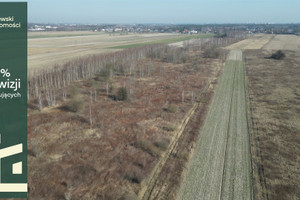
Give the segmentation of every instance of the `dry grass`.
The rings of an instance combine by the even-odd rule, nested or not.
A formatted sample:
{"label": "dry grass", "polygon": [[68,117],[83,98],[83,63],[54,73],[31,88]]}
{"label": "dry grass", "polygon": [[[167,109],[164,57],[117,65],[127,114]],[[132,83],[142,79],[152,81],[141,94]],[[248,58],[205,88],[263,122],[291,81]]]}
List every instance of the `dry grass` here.
{"label": "dry grass", "polygon": [[156,156],[155,157],[160,155],[161,153],[157,147],[151,142],[147,140],[137,140],[135,145],[138,149],[139,148],[148,153],[152,156]]}
{"label": "dry grass", "polygon": [[260,49],[264,47],[273,37],[273,35],[259,34],[252,36],[249,38],[233,44],[225,48],[230,50],[237,49]]}
{"label": "dry grass", "polygon": [[112,52],[119,51],[119,49],[114,49],[109,47],[124,45],[127,45],[139,43],[149,42],[168,39],[182,37],[177,34],[164,33],[162,34],[159,33],[155,34],[130,34],[126,35],[102,33],[88,32],[79,31],[81,32],[74,31],[76,32],[59,32],[47,33],[49,32],[41,33],[30,33],[28,43],[28,63],[29,69],[36,69],[42,67],[51,67],[56,64],[61,64],[75,58],[81,57],[93,54]]}
{"label": "dry grass", "polygon": [[203,125],[210,102],[215,85],[211,87],[206,87],[210,89],[205,90],[199,99],[202,102],[197,109],[185,128],[183,133],[178,140],[178,144],[172,150],[171,155],[166,162],[155,184],[149,197],[150,200],[174,200],[177,196],[180,189],[180,185],[185,175],[187,167],[187,162],[190,158],[196,145],[197,140],[199,135],[199,131]]}
{"label": "dry grass", "polygon": [[296,51],[300,51],[300,38],[299,36],[291,35],[276,35],[272,40],[263,47],[263,49],[268,50],[285,50]]}
{"label": "dry grass", "polygon": [[166,110],[167,111],[171,113],[176,113],[178,111],[178,107],[174,104],[170,104],[170,106],[169,104]]}
{"label": "dry grass", "polygon": [[[214,78],[216,74],[212,73],[218,68],[213,64],[212,60],[200,59],[198,51],[189,55],[186,63],[168,63],[163,60],[145,59],[140,60],[136,65],[144,65],[150,62],[154,67],[154,72],[148,77],[115,76],[114,81],[116,87],[130,85],[135,90],[129,96],[130,101],[116,101],[106,95],[105,85],[100,80],[78,81],[73,84],[77,89],[84,103],[82,110],[75,113],[60,108],[64,103],[61,95],[63,91],[71,91],[67,87],[57,93],[57,101],[60,105],[39,111],[33,106],[29,108],[28,127],[29,165],[29,197],[39,199],[114,199],[135,198],[140,189],[140,182],[147,178],[158,161],[160,153],[164,152],[175,133],[166,131],[162,128],[171,122],[175,124],[179,123],[192,106],[191,90],[196,97],[205,86],[209,78]],[[171,103],[178,107],[176,114],[164,110]],[[96,96],[90,100],[90,91],[96,91]],[[185,102],[182,102],[182,90],[186,91]],[[192,64],[194,60],[199,66],[196,71]],[[89,123],[92,115],[93,123]]]}
{"label": "dry grass", "polygon": [[[247,70],[249,98],[249,105],[252,149],[254,176],[254,193],[256,199],[281,199],[300,199],[300,186],[299,182],[300,178],[300,138],[296,136],[300,133],[300,78],[300,71],[299,64],[300,51],[284,51],[286,58],[279,60],[265,59],[270,55],[268,51],[262,50],[247,50],[245,53]],[[272,47],[273,40],[269,43]]]}

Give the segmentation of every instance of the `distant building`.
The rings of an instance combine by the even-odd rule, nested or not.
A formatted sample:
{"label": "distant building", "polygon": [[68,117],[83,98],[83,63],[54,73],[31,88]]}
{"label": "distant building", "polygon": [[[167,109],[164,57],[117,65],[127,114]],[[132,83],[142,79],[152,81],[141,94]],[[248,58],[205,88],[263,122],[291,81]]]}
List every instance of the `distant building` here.
{"label": "distant building", "polygon": [[199,31],[191,30],[193,31],[189,31],[189,34],[197,34],[198,32]]}
{"label": "distant building", "polygon": [[43,28],[31,28],[27,30],[31,31],[45,31],[47,29]]}
{"label": "distant building", "polygon": [[122,28],[116,28],[115,27],[114,32],[121,32],[122,30]]}

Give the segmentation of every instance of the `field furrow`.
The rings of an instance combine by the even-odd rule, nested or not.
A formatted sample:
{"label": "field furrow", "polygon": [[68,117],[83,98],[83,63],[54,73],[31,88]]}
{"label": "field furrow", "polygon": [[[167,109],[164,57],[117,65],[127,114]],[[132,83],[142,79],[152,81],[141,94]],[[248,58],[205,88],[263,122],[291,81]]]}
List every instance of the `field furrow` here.
{"label": "field furrow", "polygon": [[247,127],[244,82],[244,75],[243,64],[241,60],[241,51],[234,50],[230,54],[229,59],[226,64],[223,74],[220,80],[209,112],[193,157],[181,193],[180,199],[194,200],[199,199],[252,199],[251,176],[251,167],[250,160],[249,143]]}

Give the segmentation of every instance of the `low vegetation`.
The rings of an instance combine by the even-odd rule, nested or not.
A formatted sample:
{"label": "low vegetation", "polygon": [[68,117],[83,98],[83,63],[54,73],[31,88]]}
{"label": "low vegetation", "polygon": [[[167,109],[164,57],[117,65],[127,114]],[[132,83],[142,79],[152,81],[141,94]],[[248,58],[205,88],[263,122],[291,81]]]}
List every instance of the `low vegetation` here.
{"label": "low vegetation", "polygon": [[159,149],[163,151],[167,150],[167,149],[169,145],[169,140],[168,140],[164,138],[158,138],[154,143],[155,146],[159,148]]}
{"label": "low vegetation", "polygon": [[[174,125],[179,124],[193,105],[195,98],[206,88],[210,80],[215,78],[222,60],[215,60],[203,58],[203,45],[225,44],[235,41],[234,38],[218,41],[213,38],[199,39],[189,43],[182,48],[156,45],[128,49],[112,54],[91,56],[72,61],[56,68],[38,71],[34,76],[30,76],[28,84],[29,101],[36,106],[29,106],[28,129],[28,143],[29,153],[29,196],[38,199],[104,199],[111,200],[135,197],[139,194],[143,183],[149,176],[164,152],[168,152],[175,130]],[[179,161],[180,165],[163,172],[167,177],[171,172],[178,181],[184,165],[184,159],[174,156],[172,162]],[[185,55],[185,62],[175,57],[181,53]],[[167,59],[168,55],[173,53],[176,61]],[[190,145],[189,140],[183,140],[187,142],[179,146],[184,149],[186,145]],[[113,100],[112,96],[117,96],[121,90],[118,101]],[[198,130],[186,137],[196,137]],[[208,103],[211,95],[206,95]],[[69,110],[61,109],[64,105]],[[199,115],[204,115],[201,111]]]}
{"label": "low vegetation", "polygon": [[159,149],[151,142],[148,140],[138,140],[135,145],[136,147],[141,149],[150,154],[150,155],[155,157],[160,155],[161,153]]}
{"label": "low vegetation", "polygon": [[117,92],[116,96],[116,100],[120,101],[124,101],[128,99],[128,93],[126,88],[124,87],[120,87]]}
{"label": "low vegetation", "polygon": [[249,141],[247,128],[246,107],[244,85],[244,71],[242,61],[226,61],[226,65],[217,87],[215,95],[204,125],[196,148],[183,186],[181,195],[179,199],[218,199],[221,197],[225,199],[252,199],[251,168],[249,146]]}
{"label": "low vegetation", "polygon": [[216,47],[214,46],[212,47],[206,48],[204,51],[203,56],[206,58],[218,58],[221,54],[220,50]]}
{"label": "low vegetation", "polygon": [[270,56],[271,59],[282,60],[285,56],[285,54],[280,50],[277,51]]}
{"label": "low vegetation", "polygon": [[169,124],[163,127],[163,130],[170,132],[172,132],[176,130],[176,126],[174,124],[170,123]]}
{"label": "low vegetation", "polygon": [[[249,96],[249,120],[251,139],[254,186],[254,195],[255,199],[270,199],[274,200],[291,199],[300,199],[300,176],[299,172],[300,148],[300,129],[299,125],[300,113],[300,89],[299,72],[300,72],[299,63],[300,51],[285,51],[287,57],[280,62],[276,60],[266,60],[268,53],[263,50],[248,50],[245,52],[247,65],[247,72]],[[278,40],[277,38],[275,45],[277,45],[278,41],[285,42],[286,40]]]}
{"label": "low vegetation", "polygon": [[70,99],[66,105],[66,108],[70,111],[74,112],[78,112],[82,109],[83,105],[83,101],[79,94],[79,90],[75,87],[72,87],[70,91]]}
{"label": "low vegetation", "polygon": [[166,110],[167,111],[171,113],[176,113],[178,110],[178,106],[174,104],[169,104]]}

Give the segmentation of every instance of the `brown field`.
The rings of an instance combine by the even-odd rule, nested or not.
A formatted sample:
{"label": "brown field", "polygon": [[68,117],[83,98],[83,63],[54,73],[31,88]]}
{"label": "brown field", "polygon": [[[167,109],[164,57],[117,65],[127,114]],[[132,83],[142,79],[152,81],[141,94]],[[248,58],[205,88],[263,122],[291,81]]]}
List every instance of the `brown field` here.
{"label": "brown field", "polygon": [[[113,78],[113,87],[108,97],[106,91],[106,82],[97,76],[88,80],[78,81],[69,86],[56,91],[56,105],[38,110],[37,99],[32,99],[29,103],[28,134],[29,158],[29,198],[34,199],[99,199],[112,200],[121,199],[132,200],[142,196],[153,179],[156,169],[160,170],[158,182],[163,184],[166,179],[168,184],[162,195],[169,195],[168,199],[174,199],[180,182],[182,171],[189,156],[197,137],[199,128],[205,116],[206,110],[211,98],[217,78],[220,72],[223,61],[221,58],[217,59],[203,58],[202,51],[186,51],[183,58],[174,62],[168,60],[167,55],[159,59],[142,58],[136,63],[137,69],[135,76],[116,74]],[[83,100],[82,109],[77,112],[70,112],[67,108],[73,88],[77,88],[78,98]],[[114,95],[121,86],[128,88],[129,100],[125,101],[114,101]],[[141,73],[139,66],[146,66],[154,70]],[[66,100],[61,94],[67,90]],[[161,192],[154,188],[155,194],[149,195],[156,195]],[[163,163],[165,167],[159,167],[158,163]],[[180,134],[187,127],[186,134]],[[195,114],[190,121],[191,112]]]}
{"label": "brown field", "polygon": [[243,40],[239,42],[233,44],[225,48],[228,49],[242,49],[240,50],[249,49],[260,49],[264,47],[264,46],[275,36],[271,35],[258,34],[258,35],[251,36],[251,37],[245,40]]}
{"label": "brown field", "polygon": [[265,45],[263,49],[270,50],[285,50],[296,51],[300,51],[300,38],[299,36],[291,35],[275,35],[270,42]]}
{"label": "brown field", "polygon": [[[300,40],[298,36],[284,35],[275,35],[266,43],[270,37],[262,38],[259,42],[262,49],[251,48],[245,50],[246,73],[248,93],[248,117],[251,142],[253,169],[253,181],[254,197],[259,200],[264,199],[269,200],[300,199],[300,134],[300,69],[299,65],[300,59]],[[283,60],[275,60],[267,58],[277,50],[283,50],[286,56]]]}
{"label": "brown field", "polygon": [[164,33],[150,34],[132,34],[122,35],[119,33],[112,34],[86,31],[75,31],[73,32],[29,32],[28,47],[28,65],[30,70],[44,67],[48,67],[52,66],[56,64],[61,64],[73,59],[74,58],[82,57],[87,55],[111,52],[117,51],[120,49],[109,48],[115,46],[135,44],[139,43],[152,42],[154,41],[181,37],[177,34]]}
{"label": "brown field", "polygon": [[249,38],[241,41],[228,46],[224,49],[240,49],[244,50],[249,49],[258,49],[256,50],[262,49],[271,51],[274,50],[283,50],[300,51],[300,38],[299,36],[291,35],[277,35],[263,34],[259,34],[257,35],[252,36]]}

